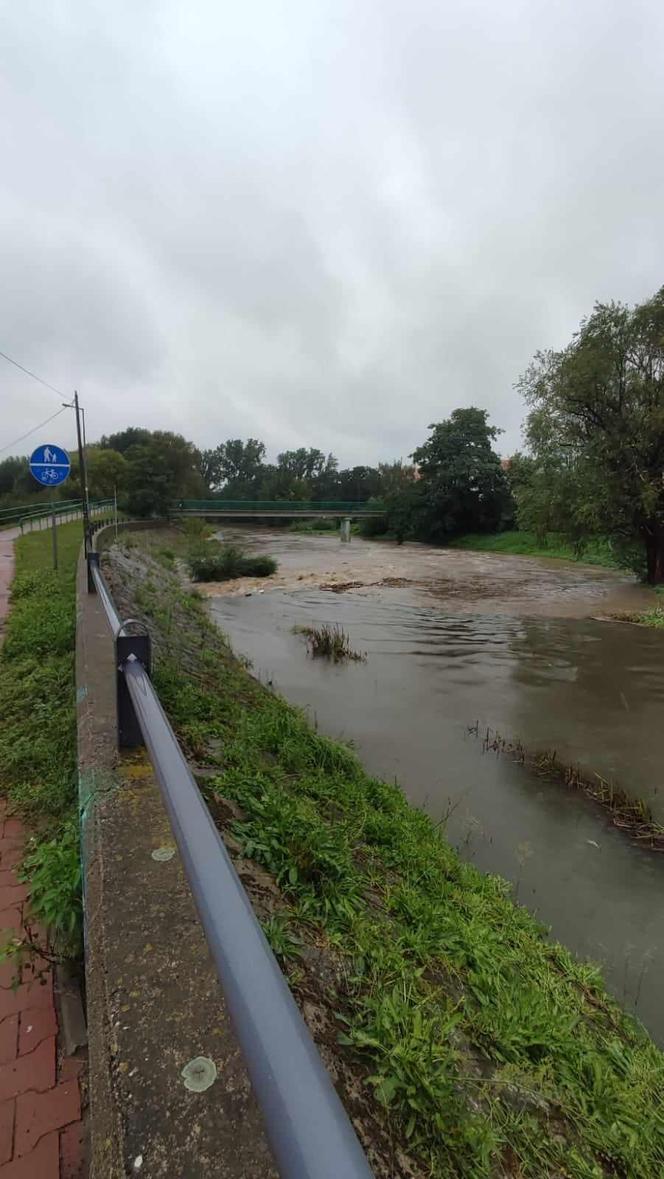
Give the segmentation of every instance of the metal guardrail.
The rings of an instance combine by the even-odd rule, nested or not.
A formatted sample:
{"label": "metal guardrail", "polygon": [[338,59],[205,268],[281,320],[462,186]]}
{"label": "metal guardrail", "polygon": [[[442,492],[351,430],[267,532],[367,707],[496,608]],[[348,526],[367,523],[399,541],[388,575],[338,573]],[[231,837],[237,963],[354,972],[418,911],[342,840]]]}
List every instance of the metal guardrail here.
{"label": "metal guardrail", "polygon": [[120,746],[146,743],[184,867],[265,1124],[267,1136],[282,1179],[373,1179],[368,1162],[260,925],[150,680],[150,637],[124,633],[132,620],[121,621],[99,565],[99,553],[88,555],[88,590],[99,594],[116,644]]}

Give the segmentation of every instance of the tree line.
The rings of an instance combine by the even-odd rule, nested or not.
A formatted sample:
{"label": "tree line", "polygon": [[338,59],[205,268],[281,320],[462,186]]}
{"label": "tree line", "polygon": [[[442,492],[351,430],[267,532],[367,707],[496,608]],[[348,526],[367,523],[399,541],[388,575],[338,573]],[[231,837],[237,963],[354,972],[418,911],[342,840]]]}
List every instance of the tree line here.
{"label": "tree line", "polygon": [[[529,408],[524,428],[525,449],[502,461],[495,447],[500,430],[489,422],[487,410],[474,407],[456,408],[448,418],[429,427],[429,435],[405,463],[401,461],[340,469],[335,456],[317,448],[300,448],[279,454],[275,463],[266,460],[266,445],[256,438],[227,440],[211,449],[200,449],[179,434],[133,427],[104,437],[87,449],[88,485],[93,498],[117,495],[121,506],[135,516],[166,515],[180,499],[218,497],[241,500],[374,501],[384,509],[381,517],[367,522],[367,530],[442,543],[469,532],[494,532],[515,526],[533,532],[543,544],[552,533],[570,540],[579,552],[594,537],[608,538],[619,561],[635,569],[653,584],[664,583],[664,288],[635,308],[618,302],[596,304],[564,350],[538,352],[517,385]],[[0,463],[0,504],[39,498],[25,457],[11,457]],[[77,464],[61,492],[64,499],[81,495]]]}

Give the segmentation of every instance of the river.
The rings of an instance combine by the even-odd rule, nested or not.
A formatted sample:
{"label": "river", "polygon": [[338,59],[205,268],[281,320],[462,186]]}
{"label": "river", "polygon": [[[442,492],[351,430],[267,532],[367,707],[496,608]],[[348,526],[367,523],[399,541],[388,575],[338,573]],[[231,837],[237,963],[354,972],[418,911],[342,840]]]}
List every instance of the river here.
{"label": "river", "polygon": [[[465,858],[512,881],[515,897],[551,928],[552,935],[579,955],[601,963],[609,989],[664,1045],[664,1008],[660,1000],[664,975],[664,855],[637,847],[586,797],[544,780],[508,756],[486,753],[468,726],[488,727],[533,749],[555,749],[565,761],[576,762],[648,800],[657,817],[664,822],[664,798],[661,789],[661,720],[664,701],[664,633],[598,619],[608,611],[647,603],[649,594],[626,576],[574,564],[363,541],[342,545],[337,537],[254,530],[240,536],[247,549],[275,554],[281,566],[275,580],[210,587],[212,613],[236,651],[251,659],[256,674],[292,702],[306,708],[321,732],[352,742],[368,771],[400,783],[410,800],[446,825],[447,835]],[[305,643],[294,627],[325,622],[342,625],[367,662],[336,665],[307,657]]]}

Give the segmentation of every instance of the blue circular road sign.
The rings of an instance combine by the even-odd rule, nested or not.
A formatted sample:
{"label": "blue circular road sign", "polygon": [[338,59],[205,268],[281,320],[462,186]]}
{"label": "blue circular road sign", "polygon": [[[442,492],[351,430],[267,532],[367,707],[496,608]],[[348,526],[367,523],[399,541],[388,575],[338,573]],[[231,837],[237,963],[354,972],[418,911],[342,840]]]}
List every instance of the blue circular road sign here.
{"label": "blue circular road sign", "polygon": [[36,448],[30,458],[30,470],[37,481],[45,486],[54,487],[65,482],[71,470],[71,462],[69,454],[62,448],[54,445],[46,444]]}

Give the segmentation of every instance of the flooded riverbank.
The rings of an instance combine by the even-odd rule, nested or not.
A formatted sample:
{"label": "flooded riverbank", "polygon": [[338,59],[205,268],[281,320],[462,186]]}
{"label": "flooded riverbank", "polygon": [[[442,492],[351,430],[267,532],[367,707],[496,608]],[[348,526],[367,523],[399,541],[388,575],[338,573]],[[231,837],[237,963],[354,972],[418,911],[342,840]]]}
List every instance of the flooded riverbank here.
{"label": "flooded riverbank", "polygon": [[[238,651],[252,659],[256,672],[292,701],[306,707],[323,732],[352,741],[368,770],[399,781],[410,799],[447,824],[449,838],[480,867],[511,879],[517,896],[574,952],[603,962],[609,988],[664,1042],[664,1019],[659,998],[664,971],[663,856],[636,848],[585,798],[535,777],[526,767],[485,752],[466,728],[477,721],[539,748],[555,748],[563,759],[582,762],[645,798],[662,817],[659,771],[659,719],[664,698],[664,636],[655,632],[597,621],[591,617],[647,593],[628,579],[604,570],[484,554],[417,551],[418,546],[340,545],[336,537],[254,533],[249,546],[278,556],[281,577],[293,580],[262,594],[213,597],[212,612]],[[332,666],[309,659],[295,625],[342,624],[355,647],[369,654],[366,664]],[[363,581],[363,588],[337,593],[300,583],[306,560],[320,583]],[[386,577],[409,578],[407,584],[365,587]],[[454,582],[458,591],[446,595],[440,584]],[[423,573],[423,561],[432,562],[433,576]]]}

